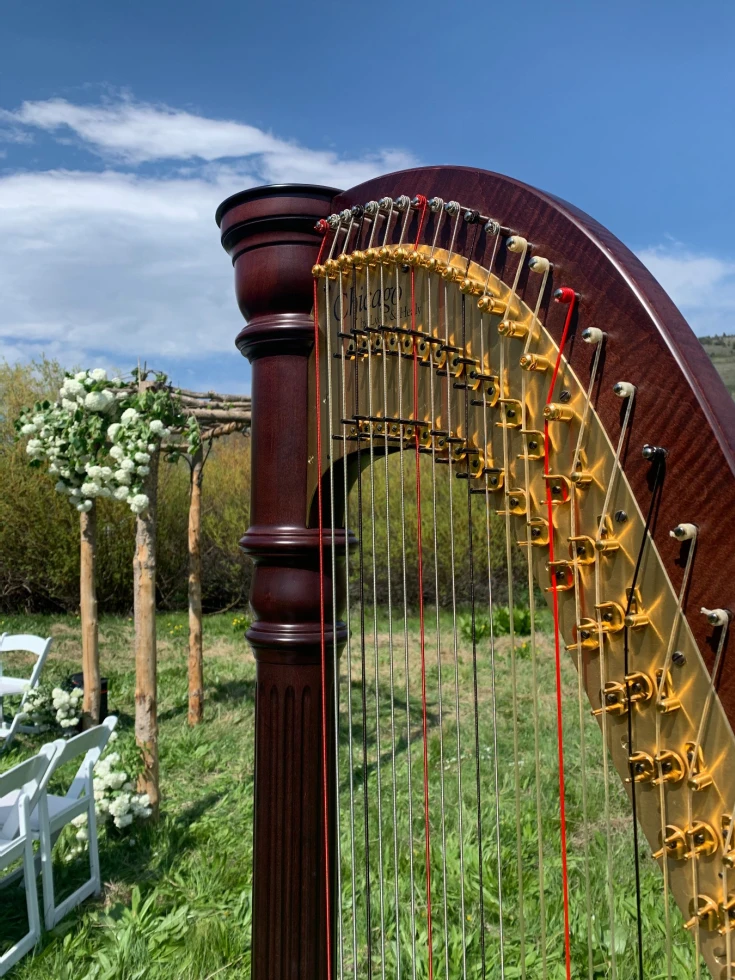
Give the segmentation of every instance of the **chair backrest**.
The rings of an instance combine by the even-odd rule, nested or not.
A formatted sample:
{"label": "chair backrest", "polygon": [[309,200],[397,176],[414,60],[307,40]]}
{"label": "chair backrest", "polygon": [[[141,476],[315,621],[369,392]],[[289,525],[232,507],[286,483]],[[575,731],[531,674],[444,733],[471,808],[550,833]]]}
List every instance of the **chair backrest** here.
{"label": "chair backrest", "polygon": [[68,740],[60,740],[55,743],[57,750],[52,763],[46,771],[42,781],[42,789],[45,790],[51,777],[56,769],[68,762],[83,755],[84,757],[66,794],[67,799],[78,799],[87,787],[89,777],[117,723],[117,716],[108,716],[102,723]]}
{"label": "chair backrest", "polygon": [[15,651],[21,651],[30,653],[36,656],[37,660],[32,671],[29,681],[29,688],[35,687],[52,642],[52,637],[44,638],[30,634],[6,634],[0,636],[0,653]]}
{"label": "chair backrest", "polygon": [[[18,764],[0,775],[0,798],[17,790],[24,792],[29,802],[29,809],[33,809],[45,785],[45,776],[53,767],[53,762],[60,749],[60,742],[54,742],[43,745],[38,754]],[[19,815],[17,807],[13,807],[0,828],[0,840],[11,840],[17,835],[19,827]]]}

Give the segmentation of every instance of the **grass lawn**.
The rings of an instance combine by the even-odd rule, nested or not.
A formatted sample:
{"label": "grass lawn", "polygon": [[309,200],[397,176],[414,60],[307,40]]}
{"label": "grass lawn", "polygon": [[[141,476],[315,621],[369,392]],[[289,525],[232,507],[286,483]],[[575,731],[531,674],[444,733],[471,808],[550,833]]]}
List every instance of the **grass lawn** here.
{"label": "grass lawn", "polygon": [[[245,977],[249,975],[254,666],[236,612],[205,619],[206,723],[192,731],[187,724],[187,627],[184,613],[159,616],[159,713],[163,807],[159,826],[136,825],[120,836],[105,835],[100,847],[104,895],[70,914],[10,975],[16,980],[62,980]],[[397,869],[394,854],[391,715],[387,621],[379,616],[379,696],[374,695],[372,615],[366,622],[366,725],[373,976],[395,978],[400,960],[402,977],[427,977],[421,725],[417,623],[409,619],[410,731],[407,720],[402,623],[394,622],[396,805]],[[454,695],[454,670],[449,617],[442,613],[443,745],[439,738],[436,660],[433,633],[427,633],[430,793],[435,976],[480,978],[481,951],[471,647],[460,631],[457,666],[461,723],[458,744]],[[603,822],[601,741],[596,723],[587,716],[589,834],[582,823],[576,672],[566,663],[563,680],[566,695],[565,742],[575,978],[588,978],[583,845],[587,835],[591,865],[593,978],[611,977],[612,942],[606,898],[606,839],[611,832],[615,887],[615,947],[619,980],[635,977],[635,909],[629,804],[616,776],[611,779],[611,824]],[[520,851],[524,891],[526,976],[531,980],[543,977],[538,874],[538,825],[544,844],[547,978],[564,977],[554,690],[552,646],[547,632],[538,634],[538,690],[541,821],[538,817],[530,653],[527,640],[518,641],[518,722]],[[361,672],[357,623],[353,624],[353,789],[355,796],[355,871],[351,871],[349,824],[350,759],[345,747],[340,759],[343,868],[342,937],[345,976],[367,976],[366,892],[363,796]],[[499,744],[500,856],[503,872],[504,977],[521,978],[520,914],[509,644],[505,636],[496,643]],[[480,641],[478,683],[482,708],[479,726],[486,978],[500,977],[500,938],[488,639]],[[133,623],[121,617],[102,617],[101,666],[110,683],[110,710],[120,716],[118,749],[132,743],[134,699]],[[46,677],[58,682],[79,669],[80,642],[77,618],[0,616],[0,631],[28,631],[56,637]],[[660,872],[641,842],[646,978],[666,977]],[[17,890],[0,893],[0,948],[25,930],[24,895]],[[56,874],[62,895],[73,890],[85,873],[85,858],[70,857],[73,835],[57,849]],[[672,906],[674,953],[672,976],[680,980],[693,976],[690,943]],[[0,760],[3,769],[36,750],[42,740],[22,738]],[[406,784],[410,758],[413,779],[411,832]],[[380,901],[379,827],[382,833],[384,892]],[[460,873],[459,812],[463,814],[462,843],[464,879]],[[347,743],[347,718],[342,712],[343,745]],[[412,922],[410,880],[417,898]],[[444,823],[441,819],[441,780],[444,784]],[[378,771],[382,795],[378,810]]]}

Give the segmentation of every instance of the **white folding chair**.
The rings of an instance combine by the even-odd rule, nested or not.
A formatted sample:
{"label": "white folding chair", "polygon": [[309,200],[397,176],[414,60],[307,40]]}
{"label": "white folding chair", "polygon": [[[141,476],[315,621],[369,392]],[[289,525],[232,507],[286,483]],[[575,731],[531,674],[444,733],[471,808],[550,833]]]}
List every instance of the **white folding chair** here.
{"label": "white folding chair", "polygon": [[[56,742],[42,747],[38,754],[0,775],[0,871],[22,858],[29,929],[28,933],[0,956],[0,977],[4,974],[38,942],[41,931],[36,884],[36,871],[33,852],[33,835],[31,827],[31,813],[41,794],[43,779],[58,748]],[[12,873],[6,878],[15,879],[17,875]]]}
{"label": "white folding chair", "polygon": [[[117,723],[116,716],[108,716],[103,723],[68,740],[55,743],[58,749],[44,777],[38,805],[31,818],[31,827],[40,839],[45,924],[47,929],[51,929],[73,908],[93,894],[99,894],[101,889],[93,778],[94,768]],[[87,812],[88,842],[91,877],[60,904],[55,906],[52,854],[53,847],[63,828],[83,812]],[[48,781],[59,767],[81,755],[85,755],[66,794],[62,796],[47,794]]]}
{"label": "white folding chair", "polygon": [[[22,724],[21,719],[23,708],[29,692],[38,686],[42,670],[52,642],[52,637],[44,638],[28,634],[3,634],[0,638],[0,739],[4,739],[4,748],[9,745],[17,731],[36,731],[35,727]],[[29,679],[3,675],[2,668],[2,656],[11,651],[21,651],[33,654],[37,658]],[[21,702],[18,710],[8,725],[5,721],[3,711],[3,696],[21,695]]]}

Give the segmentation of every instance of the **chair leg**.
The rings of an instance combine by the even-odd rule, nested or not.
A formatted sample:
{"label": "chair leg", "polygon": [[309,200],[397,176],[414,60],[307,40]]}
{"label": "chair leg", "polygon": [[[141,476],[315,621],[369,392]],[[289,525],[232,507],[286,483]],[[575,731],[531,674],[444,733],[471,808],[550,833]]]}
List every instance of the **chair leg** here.
{"label": "chair leg", "polygon": [[94,884],[94,894],[99,895],[101,891],[101,878],[99,857],[95,804],[93,791],[89,802],[88,815],[89,857],[90,861],[91,879]]}
{"label": "chair leg", "polygon": [[10,949],[0,957],[0,977],[4,976],[18,961],[36,945],[40,938],[41,932],[41,926],[38,905],[32,835],[30,829],[30,816],[27,798],[24,798],[21,807],[20,833],[25,835],[25,839],[23,851],[23,869],[29,928],[28,933]]}
{"label": "chair leg", "polygon": [[48,805],[46,795],[42,794],[38,804],[39,824],[39,835],[43,892],[44,915],[46,930],[52,929],[56,923],[55,916],[55,903],[52,854],[53,846],[49,822]]}

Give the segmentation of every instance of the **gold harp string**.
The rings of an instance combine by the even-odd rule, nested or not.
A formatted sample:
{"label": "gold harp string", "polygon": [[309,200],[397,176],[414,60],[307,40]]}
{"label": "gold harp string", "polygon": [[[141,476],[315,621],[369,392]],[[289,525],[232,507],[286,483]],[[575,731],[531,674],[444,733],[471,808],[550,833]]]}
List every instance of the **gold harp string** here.
{"label": "gold harp string", "polygon": [[[548,975],[547,952],[547,937],[543,832],[539,715],[538,659],[536,641],[535,584],[532,557],[530,463],[527,452],[524,451],[524,485],[526,504],[526,553],[530,630],[531,674],[533,713],[535,781],[536,801],[536,819],[538,843],[539,877],[539,913],[542,978],[546,980]],[[535,334],[538,315],[550,272],[548,264],[543,273],[535,307],[524,347],[524,354],[528,353]],[[524,369],[521,380],[521,411],[523,432],[529,428],[527,404],[527,373]],[[505,502],[509,506],[509,496]]]}
{"label": "gold harp string", "polygon": [[[580,743],[582,813],[584,828],[583,858],[584,866],[585,898],[588,956],[588,980],[593,980],[594,960],[593,956],[592,915],[590,884],[589,823],[588,815],[585,686],[584,682],[586,669],[583,642],[581,636],[581,576],[579,563],[575,554],[572,566],[574,583],[575,621],[575,632],[577,644],[577,688]],[[606,335],[602,335],[596,345],[579,431],[572,464],[572,473],[577,472],[587,427],[593,392]],[[570,510],[571,538],[577,537],[577,509],[576,492],[574,492]],[[605,652],[600,648],[601,657]]]}
{"label": "gold harp string", "polygon": [[677,635],[682,622],[683,606],[689,582],[697,541],[696,533],[690,543],[675,614],[670,634],[663,666],[657,687],[655,726],[655,759],[658,771],[658,788],[661,829],[661,838],[664,914],[665,923],[667,980],[672,980],[672,936],[669,894],[669,860],[666,842],[667,810],[666,791],[666,782],[662,768],[661,755],[663,749],[662,740],[662,713],[661,709],[674,650]]}
{"label": "gold harp string", "polygon": [[[500,980],[505,980],[505,941],[504,930],[505,922],[503,901],[500,796],[497,708],[495,637],[493,617],[493,595],[491,546],[492,542],[491,525],[491,501],[487,470],[484,474],[486,542],[488,579],[488,604],[490,627],[491,710],[492,718],[493,760],[496,860],[498,884],[499,942],[500,962]],[[488,431],[487,404],[487,386],[484,382],[481,384],[482,396],[483,440],[487,457],[488,453],[492,451],[492,439]],[[486,372],[484,316],[480,316],[479,325],[482,373]],[[496,232],[488,270],[486,289],[494,265],[500,238]],[[488,359],[487,369],[492,370]]]}
{"label": "gold harp string", "polygon": [[[384,454],[387,588],[390,707],[391,751],[391,777],[393,820],[394,880],[396,931],[396,980],[400,980],[401,968],[400,909],[397,787],[395,698],[395,685],[392,586],[391,575],[392,569],[390,503],[389,452],[388,404],[387,400],[388,386],[386,345],[383,337],[383,410],[386,421],[384,425]],[[384,311],[385,283],[385,265],[379,264],[381,311]],[[391,201],[386,219],[382,245],[386,247],[393,211],[393,202]]]}
{"label": "gold harp string", "polygon": [[[379,653],[377,587],[376,520],[376,505],[374,463],[375,458],[374,447],[373,364],[372,356],[373,340],[371,315],[370,266],[366,263],[365,272],[368,396],[367,416],[369,464],[370,523],[372,562],[373,649],[374,667],[376,766],[378,824],[377,829],[378,853],[379,913],[380,921],[381,977],[385,980],[386,949],[385,944],[385,882],[383,852],[383,816],[382,793],[380,715]],[[377,222],[372,220],[368,245],[372,244]],[[357,304],[357,270],[354,268],[354,296]]]}
{"label": "gold harp string", "polygon": [[[604,817],[607,832],[606,836],[608,901],[610,932],[610,952],[611,980],[617,980],[617,956],[615,934],[614,878],[612,846],[612,827],[610,815],[609,772],[609,735],[605,696],[605,690],[607,682],[607,669],[605,645],[605,635],[599,608],[602,602],[601,587],[601,563],[603,559],[602,553],[596,549],[594,563],[595,602],[597,611],[598,641],[600,662],[601,712],[603,780],[604,800]],[[615,455],[610,474],[601,516],[598,527],[598,540],[602,540],[606,529],[606,520],[613,491],[617,478],[622,450],[632,412],[635,388],[628,398]]]}
{"label": "gold harp string", "polygon": [[[414,854],[412,755],[410,700],[410,664],[408,622],[408,603],[406,541],[405,476],[405,435],[403,403],[403,354],[399,334],[398,357],[398,391],[400,494],[402,580],[403,592],[403,635],[406,711],[408,817],[409,829],[409,865],[411,898],[410,905],[412,952],[412,979],[416,980],[416,900]],[[399,327],[400,311],[399,297],[400,293],[399,269],[396,263],[395,276],[396,326]],[[398,245],[402,244],[410,213],[407,209],[402,226]]]}
{"label": "gold harp string", "polygon": [[[452,443],[448,440],[448,486],[452,617],[453,647],[454,693],[456,728],[459,861],[460,867],[460,910],[462,945],[462,980],[467,980],[467,961],[465,877],[463,801],[462,782],[461,719],[459,685],[459,653],[458,644],[456,584],[454,571],[455,561],[454,509]],[[444,343],[447,348],[450,343],[450,318],[455,323],[456,317],[451,317],[449,312],[450,300],[454,299],[454,290],[450,290],[445,281],[444,286]],[[447,406],[447,430],[452,438],[452,391],[449,371],[447,366],[446,378]],[[447,265],[449,265],[453,252],[461,211],[457,210],[451,239]],[[449,351],[447,351],[447,365],[449,360]],[[454,302],[452,308],[454,313]]]}
{"label": "gold harp string", "polygon": [[[508,490],[509,470],[509,437],[506,410],[501,407],[502,419],[501,426],[504,476],[503,484],[505,523],[506,562],[509,616],[509,644],[511,668],[512,713],[516,842],[516,857],[518,881],[519,907],[520,967],[521,980],[526,978],[526,930],[524,900],[521,812],[521,797],[519,749],[518,695],[517,661],[515,643],[514,608],[512,558],[512,531]],[[499,380],[502,407],[509,392],[506,359],[510,338],[505,337],[500,341]],[[517,268],[505,307],[504,319],[507,317],[517,289],[528,246],[524,240]]]}
{"label": "gold harp string", "polygon": [[[330,550],[332,566],[332,623],[334,696],[335,790],[335,830],[337,887],[336,891],[337,911],[336,915],[337,923],[338,975],[340,980],[344,980],[344,945],[342,895],[342,863],[340,801],[340,747],[339,726],[340,712],[339,657],[337,635],[337,595],[335,570],[336,566],[335,513],[334,453],[333,382],[332,326],[331,321],[329,289],[330,278],[325,275],[324,286],[325,310],[326,370],[327,380],[328,464],[330,495]],[[318,475],[320,479],[321,461],[318,462]],[[345,519],[345,537],[348,523]]]}

